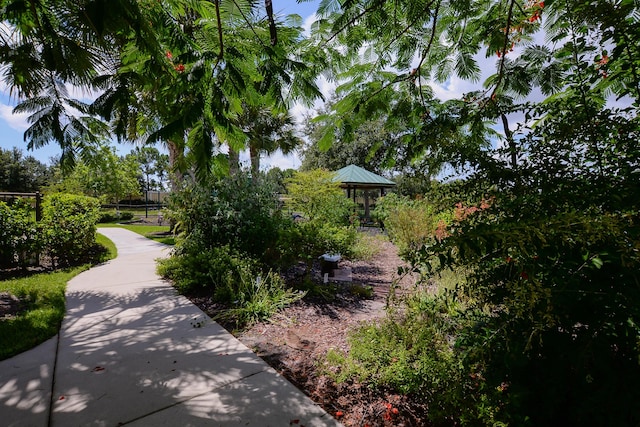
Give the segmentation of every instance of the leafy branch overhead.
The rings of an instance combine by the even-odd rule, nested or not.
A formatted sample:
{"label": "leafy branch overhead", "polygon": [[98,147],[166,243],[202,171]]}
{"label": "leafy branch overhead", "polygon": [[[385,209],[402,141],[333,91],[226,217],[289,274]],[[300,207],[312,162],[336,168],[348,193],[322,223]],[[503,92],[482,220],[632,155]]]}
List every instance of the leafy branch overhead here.
{"label": "leafy branch overhead", "polygon": [[[590,93],[582,100],[600,105],[612,97],[640,99],[640,77],[638,65],[638,5],[632,1],[612,2],[510,0],[506,1],[476,1],[402,0],[394,1],[360,0],[344,2],[325,0],[319,6],[320,21],[312,30],[311,40],[333,60],[333,75],[338,84],[339,101],[334,105],[333,112],[322,119],[328,123],[320,142],[325,148],[335,140],[335,133],[348,133],[370,119],[385,119],[387,131],[417,135],[410,144],[426,157],[438,156],[440,140],[456,146],[461,156],[453,165],[477,165],[478,148],[487,147],[492,139],[496,122],[501,124],[508,139],[514,124],[505,123],[505,119],[525,114],[538,118],[546,116],[545,108],[533,110],[530,97],[536,100],[547,99],[543,106],[578,89]],[[459,80],[478,84],[478,89],[446,102],[433,94],[435,83],[448,87]],[[494,57],[494,73],[480,83],[480,78],[487,73],[486,62]],[[453,142],[461,138],[467,141],[461,146]],[[345,119],[345,112],[356,114]]]}
{"label": "leafy branch overhead", "polygon": [[[301,45],[301,21],[293,16],[285,20],[274,14],[271,2],[267,0],[262,7],[255,1],[243,0],[202,2],[133,0],[77,2],[56,0],[49,2],[7,1],[1,12],[4,23],[0,59],[5,70],[4,79],[20,103],[16,111],[30,113],[31,126],[24,136],[32,149],[54,141],[63,149],[63,159],[72,165],[75,154],[88,148],[97,140],[95,133],[101,120],[110,125],[109,131],[120,139],[132,141],[140,139],[150,143],[162,141],[177,153],[173,166],[179,166],[182,156],[196,166],[198,173],[206,175],[212,152],[221,144],[244,144],[244,135],[235,122],[245,106],[261,107],[265,105],[281,112],[287,110],[293,100],[321,97],[315,82],[316,71],[305,59],[306,54]],[[86,106],[65,92],[70,85],[96,101]],[[44,99],[46,103],[36,103],[34,99]]]}

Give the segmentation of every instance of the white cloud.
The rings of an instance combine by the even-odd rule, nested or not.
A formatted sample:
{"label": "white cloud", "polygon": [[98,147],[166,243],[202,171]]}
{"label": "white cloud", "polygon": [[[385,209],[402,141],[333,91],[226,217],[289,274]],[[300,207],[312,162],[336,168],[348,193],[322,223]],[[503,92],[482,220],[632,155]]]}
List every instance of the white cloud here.
{"label": "white cloud", "polygon": [[304,31],[304,36],[307,37],[310,35],[311,31],[311,27],[316,20],[318,19],[316,14],[314,13],[309,16],[305,18],[302,27]]}
{"label": "white cloud", "polygon": [[10,127],[15,130],[23,132],[30,126],[28,121],[29,113],[13,114],[13,108],[15,107],[5,104],[0,104],[0,118]]}
{"label": "white cloud", "polygon": [[271,155],[261,160],[261,170],[268,170],[272,168],[277,167],[282,170],[289,169],[296,169],[300,166],[301,162],[297,152],[288,155],[284,155],[280,150]]}

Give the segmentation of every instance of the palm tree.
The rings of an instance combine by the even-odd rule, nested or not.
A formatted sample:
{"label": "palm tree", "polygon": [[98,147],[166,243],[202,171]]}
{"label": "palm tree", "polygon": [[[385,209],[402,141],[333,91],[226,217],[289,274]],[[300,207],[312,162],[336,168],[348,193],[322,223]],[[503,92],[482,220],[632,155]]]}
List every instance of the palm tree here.
{"label": "palm tree", "polygon": [[[121,140],[144,139],[147,143],[164,142],[168,146],[175,172],[181,173],[191,168],[200,177],[208,174],[216,145],[243,146],[246,136],[235,122],[244,100],[255,105],[258,99],[283,110],[289,101],[284,95],[314,97],[320,94],[314,83],[315,71],[296,58],[295,47],[301,38],[301,26],[286,25],[274,16],[269,0],[264,5],[267,20],[259,3],[252,0],[197,2],[178,0],[163,2],[144,0],[99,0],[89,1],[53,0],[46,2],[14,0],[4,3],[0,18],[9,24],[0,35],[0,63],[6,67],[5,81],[18,98],[27,99],[18,110],[32,113],[32,127],[25,135],[32,148],[55,141],[62,147],[64,159],[70,158],[93,140],[92,132],[105,129],[91,119],[97,115],[112,125],[111,131]],[[63,90],[69,84],[89,91],[100,90],[101,94],[91,107],[70,98]],[[82,118],[76,119],[76,110],[81,110]]]}
{"label": "palm tree", "polygon": [[249,149],[252,175],[254,178],[258,178],[260,167],[260,155],[265,154],[269,155],[280,149],[285,155],[292,152],[302,144],[302,140],[296,135],[294,122],[290,114],[285,112],[277,113],[266,107],[247,106],[238,117],[238,124],[246,136]]}

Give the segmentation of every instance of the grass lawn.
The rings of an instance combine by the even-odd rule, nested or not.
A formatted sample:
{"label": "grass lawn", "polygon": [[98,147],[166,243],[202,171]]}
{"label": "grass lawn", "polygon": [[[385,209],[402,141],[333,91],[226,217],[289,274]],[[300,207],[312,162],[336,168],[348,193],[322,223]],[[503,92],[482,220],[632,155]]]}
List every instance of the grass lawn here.
{"label": "grass lawn", "polygon": [[146,225],[132,224],[122,224],[102,223],[97,226],[100,227],[115,228],[113,227],[123,228],[164,244],[173,245],[175,244],[175,237],[172,235],[158,235],[157,233],[169,233],[169,226]]}
{"label": "grass lawn", "polygon": [[[65,291],[67,282],[81,272],[90,268],[90,264],[80,266],[54,272],[36,274],[26,277],[0,281],[0,292],[8,292],[22,300],[26,306],[26,310],[12,318],[0,321],[0,361],[38,345],[53,336],[58,332],[65,313]],[[104,261],[116,257],[116,249],[114,244],[104,236],[98,234],[96,239],[98,243],[106,247],[109,252],[99,261]]]}

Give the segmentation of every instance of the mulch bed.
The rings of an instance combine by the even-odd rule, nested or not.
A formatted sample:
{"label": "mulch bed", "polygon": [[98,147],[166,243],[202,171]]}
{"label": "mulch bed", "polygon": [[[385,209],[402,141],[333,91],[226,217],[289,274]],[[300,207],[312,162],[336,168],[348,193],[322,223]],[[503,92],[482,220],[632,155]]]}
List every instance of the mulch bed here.
{"label": "mulch bed", "polygon": [[[379,253],[370,261],[341,261],[340,268],[351,267],[353,276],[353,283],[372,287],[373,295],[369,298],[351,291],[348,284],[338,285],[338,291],[335,299],[330,301],[306,298],[287,308],[268,322],[259,323],[236,334],[237,338],[255,352],[270,365],[346,426],[423,426],[426,409],[422,403],[386,390],[372,389],[360,384],[348,383],[338,384],[322,371],[321,362],[329,349],[348,351],[348,332],[361,325],[375,322],[384,317],[387,299],[392,282],[398,278],[397,273],[398,267],[404,264],[398,256],[396,247],[388,242],[382,242]],[[188,298],[210,315],[214,315],[222,308],[203,295],[192,295]],[[415,277],[407,276],[399,280],[400,292],[411,288],[415,283]],[[321,276],[316,272],[319,282]]]}

